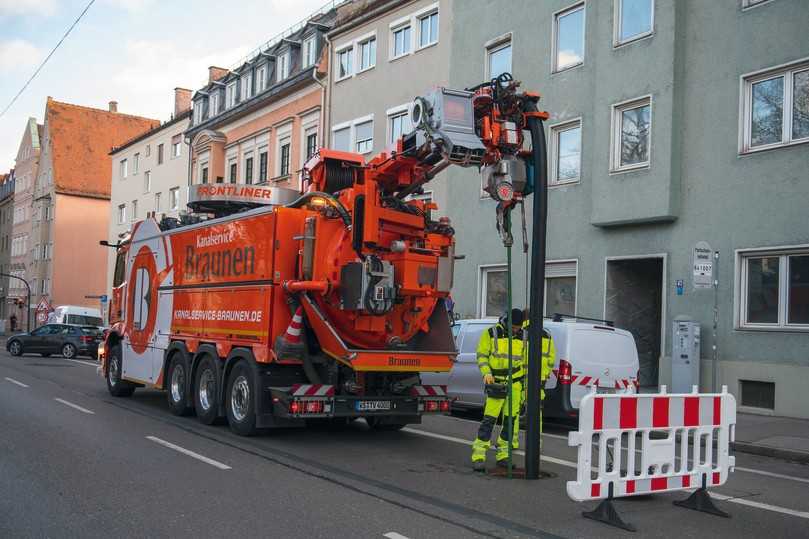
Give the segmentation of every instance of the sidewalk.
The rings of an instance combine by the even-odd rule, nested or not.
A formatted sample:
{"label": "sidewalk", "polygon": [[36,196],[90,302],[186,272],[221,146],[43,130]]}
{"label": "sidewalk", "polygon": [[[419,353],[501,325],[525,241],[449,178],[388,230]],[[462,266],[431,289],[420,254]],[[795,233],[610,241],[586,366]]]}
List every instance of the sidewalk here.
{"label": "sidewalk", "polygon": [[799,462],[809,464],[809,420],[752,414],[737,412],[736,441],[733,445],[733,449],[738,452],[754,454]]}

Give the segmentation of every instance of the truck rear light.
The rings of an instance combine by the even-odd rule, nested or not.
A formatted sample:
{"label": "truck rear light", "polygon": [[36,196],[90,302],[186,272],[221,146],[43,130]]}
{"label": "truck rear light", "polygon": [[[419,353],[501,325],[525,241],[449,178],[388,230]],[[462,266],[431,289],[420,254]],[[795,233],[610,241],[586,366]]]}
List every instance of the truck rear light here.
{"label": "truck rear light", "polygon": [[558,376],[558,380],[560,384],[569,385],[572,383],[572,367],[570,363],[562,359],[559,364]]}
{"label": "truck rear light", "polygon": [[440,411],[443,412],[449,412],[450,410],[450,400],[440,401]]}
{"label": "truck rear light", "polygon": [[424,411],[427,412],[438,412],[440,408],[440,406],[439,401],[433,400],[426,400],[424,403]]}
{"label": "truck rear light", "polygon": [[289,413],[294,415],[297,414],[323,414],[326,410],[325,402],[322,400],[293,400],[289,405]]}

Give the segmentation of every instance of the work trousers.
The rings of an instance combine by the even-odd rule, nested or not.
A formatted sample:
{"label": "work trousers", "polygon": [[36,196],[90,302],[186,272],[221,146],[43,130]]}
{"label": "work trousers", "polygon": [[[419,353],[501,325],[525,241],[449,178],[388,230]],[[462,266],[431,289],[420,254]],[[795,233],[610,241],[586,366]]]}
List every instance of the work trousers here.
{"label": "work trousers", "polygon": [[[487,397],[484,410],[484,416],[479,428],[477,436],[473,443],[472,462],[484,462],[486,458],[486,452],[490,448],[492,432],[502,412],[503,418],[503,426],[497,442],[498,448],[496,458],[498,462],[508,459],[508,439],[512,439],[512,448],[516,449],[519,445],[519,419],[520,411],[524,402],[524,395],[522,381],[512,383],[512,396],[511,409],[509,410],[507,404],[507,398],[497,398]],[[513,418],[513,426],[512,433],[509,433],[508,417]]]}

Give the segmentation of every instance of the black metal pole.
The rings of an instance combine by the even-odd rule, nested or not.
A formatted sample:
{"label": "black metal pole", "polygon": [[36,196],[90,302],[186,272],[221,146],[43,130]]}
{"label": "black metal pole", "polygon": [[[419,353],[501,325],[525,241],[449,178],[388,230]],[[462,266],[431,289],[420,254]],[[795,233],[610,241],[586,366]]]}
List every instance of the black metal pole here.
{"label": "black metal pole", "polygon": [[17,276],[3,273],[0,273],[0,277],[7,277],[16,279],[20,280],[25,284],[27,291],[27,303],[26,307],[27,313],[27,331],[30,332],[31,330],[31,308],[30,310],[31,302],[31,292],[29,284],[25,279]]}
{"label": "black metal pole", "polygon": [[534,190],[531,253],[530,298],[529,347],[527,407],[526,450],[526,479],[540,479],[540,447],[542,407],[540,378],[541,374],[545,279],[547,212],[547,161],[546,144],[542,120],[536,117],[530,117],[528,123],[532,138],[534,164]]}

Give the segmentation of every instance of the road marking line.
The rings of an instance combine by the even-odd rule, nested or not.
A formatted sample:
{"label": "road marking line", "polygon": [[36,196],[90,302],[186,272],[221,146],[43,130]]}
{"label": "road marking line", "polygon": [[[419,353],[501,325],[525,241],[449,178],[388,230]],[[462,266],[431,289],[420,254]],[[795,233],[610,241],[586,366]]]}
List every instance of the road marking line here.
{"label": "road marking line", "polygon": [[64,360],[69,361],[83,365],[92,367],[96,367],[99,365],[96,361],[95,363],[84,360],[79,360],[63,358]]}
{"label": "road marking line", "polygon": [[[783,474],[782,474],[744,467],[736,466],[735,471],[771,477],[786,480],[809,484],[809,478],[795,477]],[[567,442],[568,438],[567,436],[552,434],[543,432],[541,437],[553,438],[563,440]],[[454,417],[451,418],[455,420],[479,424],[479,421],[472,420]],[[636,448],[636,453],[642,453],[642,451]],[[593,443],[595,447],[597,444]]]}
{"label": "road marking line", "polygon": [[60,398],[54,398],[54,400],[84,413],[94,415],[95,412]]}
{"label": "road marking line", "polygon": [[[802,518],[809,519],[809,512],[796,510],[791,509],[751,500],[744,498],[738,498],[711,492],[711,496],[719,500],[747,506]],[[401,430],[403,431],[471,446],[472,442],[462,439],[428,432],[410,428],[405,428]],[[573,462],[548,456],[541,456],[541,460],[577,469],[577,464]],[[516,450],[512,454],[520,455],[524,455],[524,451]]]}
{"label": "road marking line", "polygon": [[29,388],[29,386],[19,381],[9,377],[5,377],[5,380],[24,388]]}
{"label": "road marking line", "polygon": [[409,538],[403,535],[396,532],[389,532],[382,535],[385,537],[389,539],[409,539]]}
{"label": "road marking line", "polygon": [[152,436],[146,436],[146,438],[165,447],[169,448],[199,460],[222,470],[228,470],[232,469],[231,467],[215,460],[209,458],[197,453],[181,447],[156,437]]}

